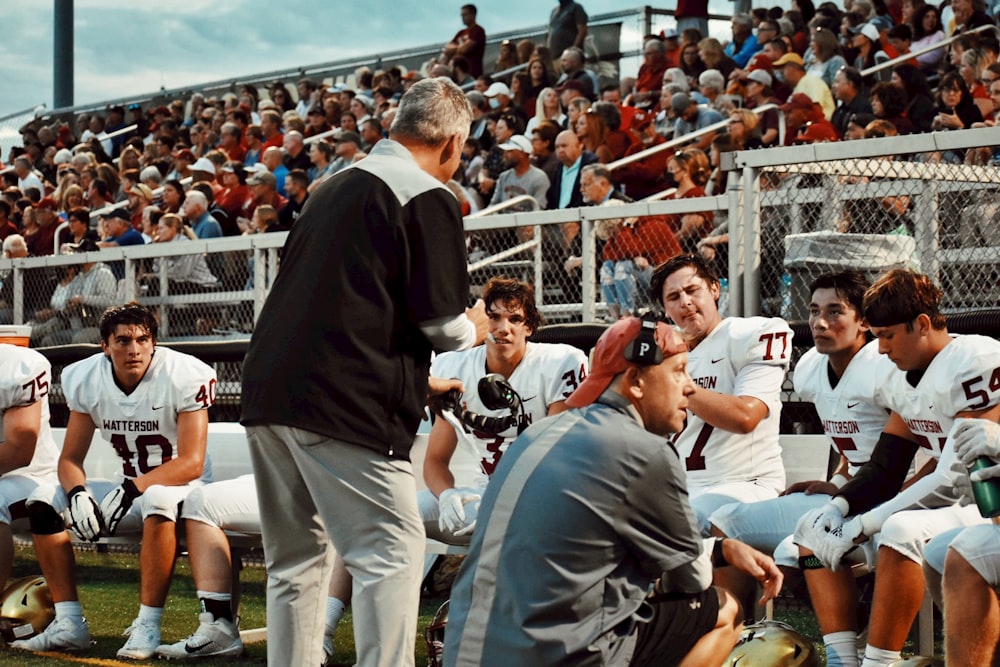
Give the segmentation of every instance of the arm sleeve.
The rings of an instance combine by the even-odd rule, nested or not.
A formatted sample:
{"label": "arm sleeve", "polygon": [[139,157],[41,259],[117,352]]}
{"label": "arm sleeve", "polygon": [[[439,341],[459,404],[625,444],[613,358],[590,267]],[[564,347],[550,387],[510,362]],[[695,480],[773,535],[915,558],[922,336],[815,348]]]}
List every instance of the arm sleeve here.
{"label": "arm sleeve", "polygon": [[464,313],[456,316],[436,318],[419,324],[420,329],[432,344],[434,349],[447,351],[465,349],[470,347],[475,343],[476,329],[472,321]]}
{"label": "arm sleeve", "polygon": [[876,445],[870,459],[840,491],[836,497],[845,499],[849,505],[850,514],[860,514],[893,498],[901,489],[910,465],[919,446],[916,442],[910,441],[900,437],[883,433]]}
{"label": "arm sleeve", "polygon": [[955,475],[965,473],[952,471],[951,466],[957,459],[953,447],[949,441],[944,450],[935,470],[917,481],[896,496],[860,516],[865,534],[870,536],[880,531],[883,524],[892,514],[902,511],[916,509],[932,509],[952,505],[958,500],[954,488]]}

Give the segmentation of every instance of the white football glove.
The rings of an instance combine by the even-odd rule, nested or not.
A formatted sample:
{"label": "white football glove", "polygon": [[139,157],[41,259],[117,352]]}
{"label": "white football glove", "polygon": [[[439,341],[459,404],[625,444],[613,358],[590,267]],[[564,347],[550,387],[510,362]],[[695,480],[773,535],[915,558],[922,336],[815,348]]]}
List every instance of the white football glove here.
{"label": "white football glove", "polygon": [[138,498],[141,494],[131,479],[126,478],[122,484],[111,491],[102,500],[100,510],[103,515],[108,535],[113,536],[122,520],[129,512],[135,498]]}
{"label": "white football glove", "polygon": [[844,516],[840,508],[835,504],[831,502],[819,508],[814,509],[806,513],[799,522],[799,526],[807,526],[818,532],[829,532],[843,524],[844,520]]}
{"label": "white football glove", "polygon": [[475,527],[476,519],[468,520],[465,505],[474,503],[477,509],[482,495],[475,489],[464,487],[448,488],[439,495],[439,527],[442,532],[449,532],[456,536],[463,536],[471,533]]}
{"label": "white football glove", "polygon": [[[985,456],[994,459],[1000,459],[1000,424],[986,419],[960,418],[955,420],[949,436],[952,440],[957,456],[967,468],[972,466],[976,459]],[[996,477],[998,473],[986,477]]]}
{"label": "white football glove", "polygon": [[103,522],[96,501],[84,486],[77,486],[69,492],[70,529],[81,539],[88,541],[96,541],[100,536]]}
{"label": "white football glove", "polygon": [[858,542],[862,540],[864,535],[862,523],[860,517],[856,516],[829,532],[813,551],[817,558],[829,569],[834,572],[838,570],[844,556],[857,546]]}
{"label": "white football glove", "polygon": [[969,472],[961,461],[956,460],[952,463],[951,470],[953,474],[951,477],[956,495],[960,506],[965,507],[975,502]]}

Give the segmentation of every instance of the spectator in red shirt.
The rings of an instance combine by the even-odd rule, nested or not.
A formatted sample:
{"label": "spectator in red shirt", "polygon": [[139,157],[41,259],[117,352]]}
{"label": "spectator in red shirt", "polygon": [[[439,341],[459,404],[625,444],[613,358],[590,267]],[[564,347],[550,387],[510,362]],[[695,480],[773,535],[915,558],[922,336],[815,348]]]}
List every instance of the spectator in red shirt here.
{"label": "spectator in red shirt", "polygon": [[276,111],[269,109],[261,112],[261,126],[264,142],[262,151],[271,147],[282,148],[283,144],[282,127],[282,116]]}
{"label": "spectator in red shirt", "polygon": [[662,84],[663,74],[670,65],[667,56],[666,46],[660,39],[650,38],[645,43],[643,49],[643,63],[639,69],[635,85],[635,93],[633,97],[633,105],[642,108],[650,108],[658,96]]}
{"label": "spectator in red shirt", "polygon": [[477,77],[483,74],[483,59],[486,42],[486,34],[484,29],[476,23],[477,9],[473,4],[462,5],[460,12],[462,22],[465,27],[456,34],[451,41],[444,46],[439,60],[441,64],[451,65],[451,60],[456,56],[463,56],[469,63],[469,74],[473,77]]}

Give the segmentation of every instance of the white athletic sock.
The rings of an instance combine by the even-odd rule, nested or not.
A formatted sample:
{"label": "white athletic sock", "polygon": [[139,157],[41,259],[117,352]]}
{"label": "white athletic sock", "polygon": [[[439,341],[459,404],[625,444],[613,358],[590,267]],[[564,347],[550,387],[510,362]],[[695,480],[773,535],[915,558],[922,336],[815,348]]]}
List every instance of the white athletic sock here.
{"label": "white athletic sock", "polygon": [[63,618],[68,618],[82,621],[83,616],[81,603],[77,600],[73,601],[58,602],[54,603],[56,617]]}
{"label": "white athletic sock", "polygon": [[141,604],[138,618],[160,624],[163,613],[163,608],[152,607]]}
{"label": "white athletic sock", "polygon": [[325,632],[327,636],[333,636],[340,621],[345,613],[346,607],[345,603],[339,599],[328,595],[327,602],[326,625]]}
{"label": "white athletic sock", "polygon": [[860,662],[858,656],[857,633],[853,631],[842,631],[823,635],[823,641],[826,649],[827,667],[859,667]]}
{"label": "white athletic sock", "polygon": [[866,646],[864,659],[861,667],[887,667],[893,662],[900,659],[901,655],[901,651],[893,651],[874,647],[869,644]]}

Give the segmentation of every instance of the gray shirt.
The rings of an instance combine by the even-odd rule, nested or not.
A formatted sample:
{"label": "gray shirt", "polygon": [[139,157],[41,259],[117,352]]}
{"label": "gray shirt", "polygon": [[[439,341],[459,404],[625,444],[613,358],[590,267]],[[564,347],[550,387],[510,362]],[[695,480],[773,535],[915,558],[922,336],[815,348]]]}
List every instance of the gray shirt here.
{"label": "gray shirt", "polygon": [[711,578],[691,576],[704,547],[689,503],[682,463],[668,440],[645,431],[639,417],[622,396],[608,390],[594,405],[573,409],[535,424],[513,443],[499,463],[483,498],[472,542],[453,589],[446,637],[445,666],[541,665],[627,665],[633,651],[636,631],[645,599],[655,578],[668,570],[706,590]]}
{"label": "gray shirt", "polygon": [[[491,206],[525,194],[530,195],[537,201],[539,209],[546,209],[547,194],[550,184],[548,176],[540,169],[534,166],[530,166],[523,176],[519,176],[513,168],[502,172],[499,177],[490,204]],[[526,203],[512,207],[505,212],[526,211],[531,209]]]}

